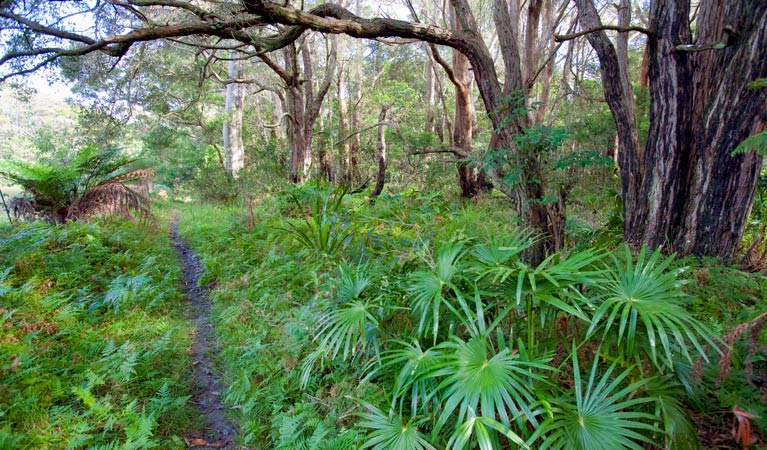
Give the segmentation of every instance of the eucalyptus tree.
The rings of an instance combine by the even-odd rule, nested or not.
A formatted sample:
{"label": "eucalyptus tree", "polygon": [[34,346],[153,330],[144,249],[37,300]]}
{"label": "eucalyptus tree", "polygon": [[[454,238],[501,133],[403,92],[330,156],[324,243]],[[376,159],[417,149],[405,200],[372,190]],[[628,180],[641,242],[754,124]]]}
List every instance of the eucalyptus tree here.
{"label": "eucalyptus tree", "polygon": [[236,80],[242,79],[242,62],[238,60],[236,52],[232,51],[227,66],[227,71],[229,79],[226,85],[225,118],[222,131],[223,137],[224,151],[226,155],[226,167],[233,177],[237,178],[245,163],[245,153],[242,135],[243,117],[243,113],[245,104],[244,99],[244,86]]}
{"label": "eucalyptus tree", "polygon": [[336,38],[326,39],[326,55],[325,71],[322,81],[318,83],[314,80],[314,64],[310,48],[312,36],[305,36],[298,41],[292,41],[282,47],[281,61],[277,60],[272,56],[259,51],[258,56],[281,80],[284,94],[281,98],[286,126],[287,141],[291,150],[290,169],[290,178],[292,182],[299,183],[306,180],[313,162],[312,153],[312,146],[314,135],[314,126],[319,116],[322,103],[331,85],[335,71],[336,57]]}

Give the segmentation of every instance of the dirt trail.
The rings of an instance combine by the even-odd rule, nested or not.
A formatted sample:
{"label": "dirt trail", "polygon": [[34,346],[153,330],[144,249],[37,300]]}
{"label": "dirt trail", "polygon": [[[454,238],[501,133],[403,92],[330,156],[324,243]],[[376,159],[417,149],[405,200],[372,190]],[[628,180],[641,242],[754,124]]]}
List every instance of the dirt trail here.
{"label": "dirt trail", "polygon": [[235,439],[237,428],[224,414],[224,408],[219,398],[224,388],[221,382],[221,374],[209,356],[216,353],[218,348],[212,325],[209,319],[211,304],[206,288],[197,285],[203,271],[202,264],[191,249],[186,246],[178,235],[178,217],[172,220],[170,234],[173,246],[177,251],[181,260],[185,295],[189,303],[191,318],[196,326],[195,341],[192,347],[193,375],[195,386],[192,401],[204,417],[204,430],[186,435],[185,440],[190,447],[196,450],[213,449],[236,450]]}

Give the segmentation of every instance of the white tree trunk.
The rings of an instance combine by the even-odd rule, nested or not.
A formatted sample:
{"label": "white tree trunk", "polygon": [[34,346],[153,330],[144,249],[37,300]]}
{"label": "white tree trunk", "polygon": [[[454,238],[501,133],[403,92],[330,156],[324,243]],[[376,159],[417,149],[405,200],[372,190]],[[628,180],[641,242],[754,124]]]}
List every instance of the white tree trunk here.
{"label": "white tree trunk", "polygon": [[225,110],[226,118],[223,125],[223,138],[226,161],[226,167],[233,177],[237,178],[240,172],[244,167],[244,146],[242,138],[242,124],[244,105],[244,90],[242,84],[230,81],[241,78],[241,63],[234,59],[236,55],[233,51],[228,66],[228,74],[229,82],[226,88],[226,95]]}

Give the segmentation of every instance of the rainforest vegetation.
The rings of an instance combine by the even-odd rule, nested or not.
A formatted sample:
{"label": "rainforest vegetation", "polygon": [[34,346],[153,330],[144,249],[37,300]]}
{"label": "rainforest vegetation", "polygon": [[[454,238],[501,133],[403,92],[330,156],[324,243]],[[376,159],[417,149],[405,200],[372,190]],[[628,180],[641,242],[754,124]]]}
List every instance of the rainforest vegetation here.
{"label": "rainforest vegetation", "polygon": [[504,0],[285,2],[262,0],[0,0],[0,449],[564,449],[767,449],[767,170],[767,3],[762,0]]}

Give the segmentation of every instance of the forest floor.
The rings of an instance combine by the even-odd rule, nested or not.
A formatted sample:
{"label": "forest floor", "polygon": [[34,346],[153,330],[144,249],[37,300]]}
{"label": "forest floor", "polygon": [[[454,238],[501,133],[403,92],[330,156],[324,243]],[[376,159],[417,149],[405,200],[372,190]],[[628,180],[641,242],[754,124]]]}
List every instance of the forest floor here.
{"label": "forest floor", "polygon": [[211,302],[206,287],[198,285],[203,271],[202,264],[193,251],[183,242],[178,233],[178,217],[174,217],[170,231],[173,247],[177,250],[182,266],[184,293],[190,307],[190,314],[195,326],[194,343],[192,347],[194,391],[192,401],[205,419],[205,430],[188,434],[185,439],[188,446],[198,449],[218,449],[231,450],[236,448],[234,443],[238,428],[226,417],[220,396],[225,388],[221,382],[222,374],[210,355],[218,353],[218,345],[210,319]]}

